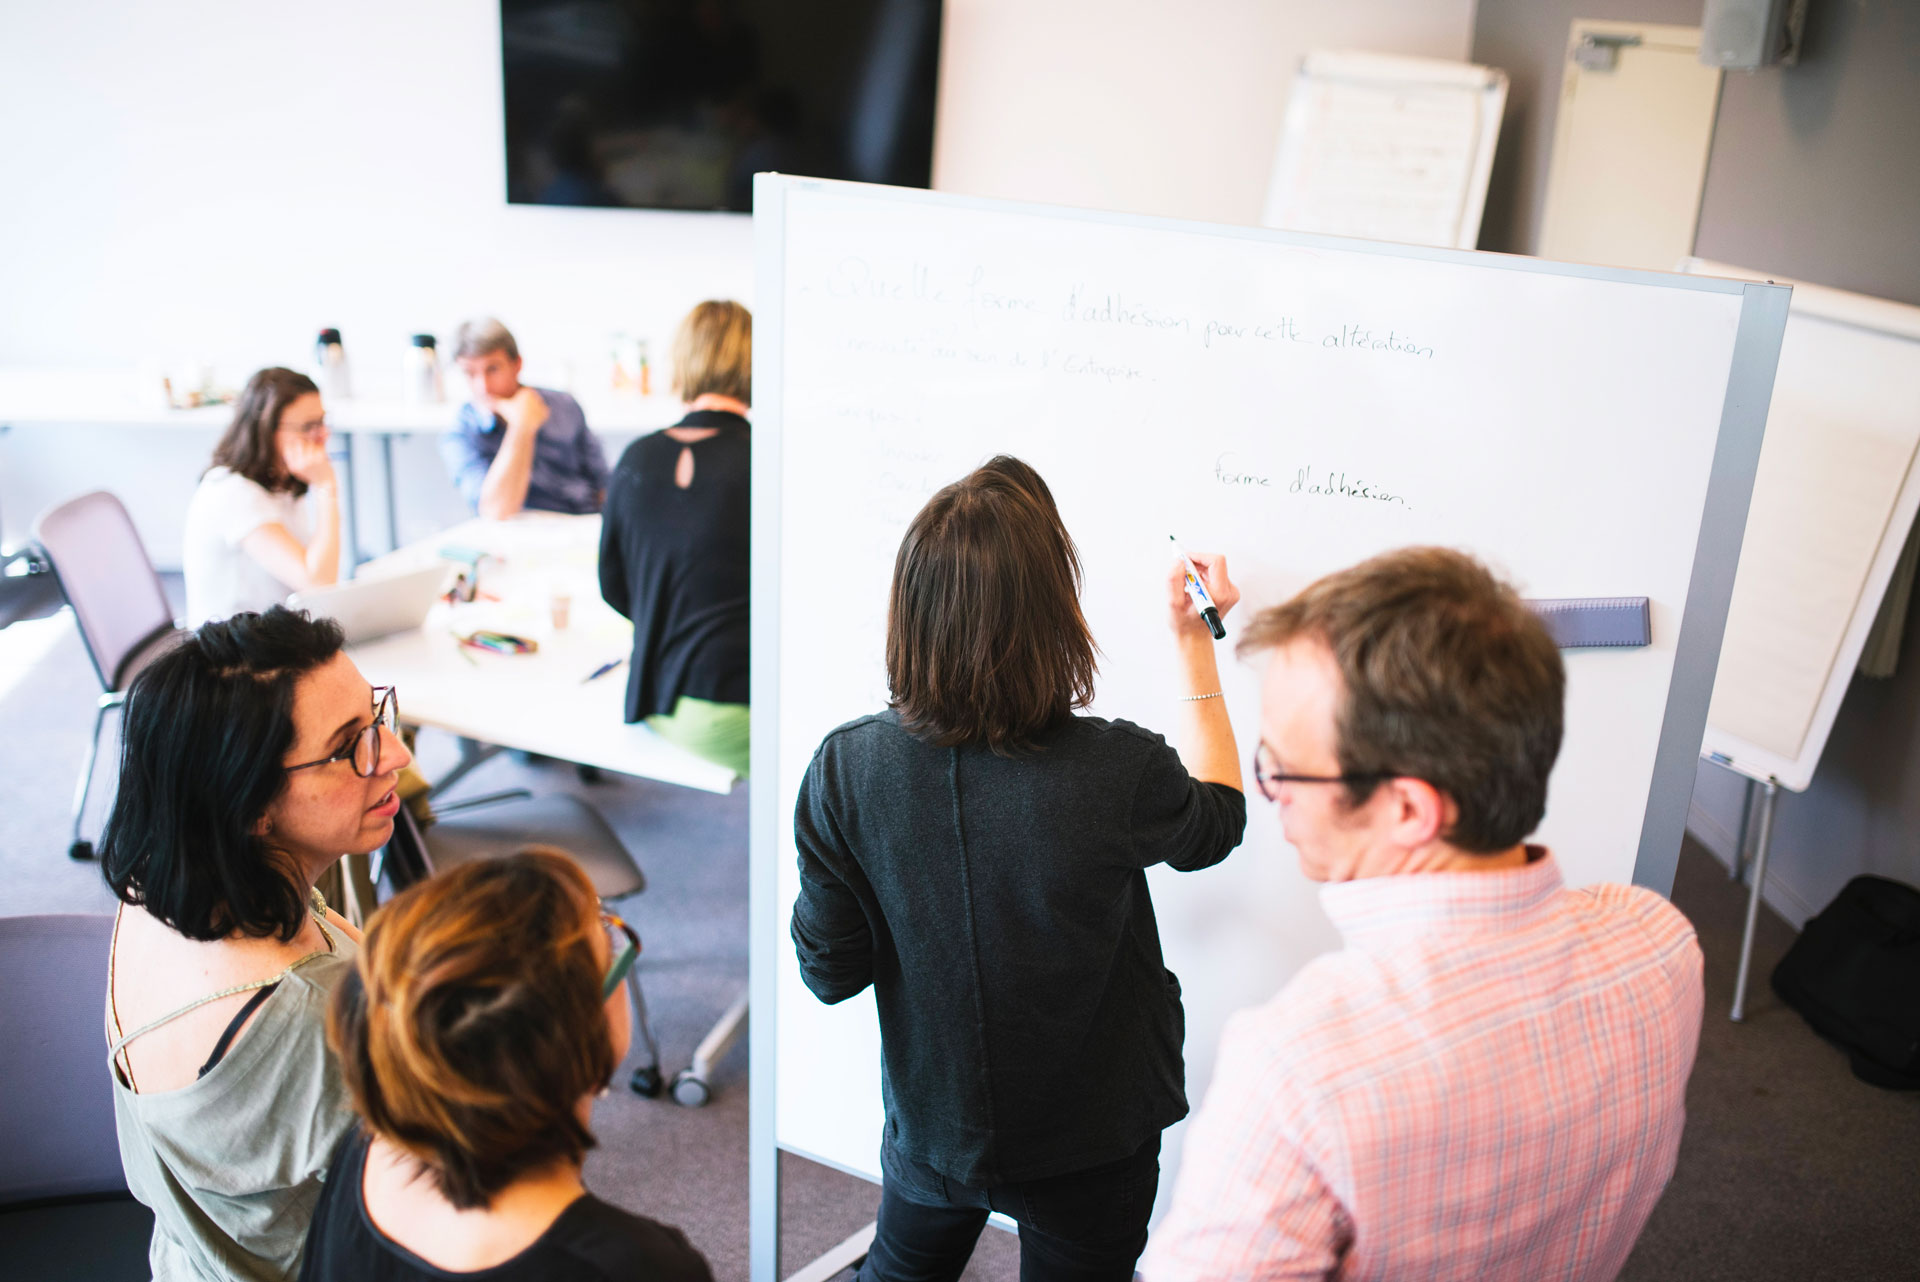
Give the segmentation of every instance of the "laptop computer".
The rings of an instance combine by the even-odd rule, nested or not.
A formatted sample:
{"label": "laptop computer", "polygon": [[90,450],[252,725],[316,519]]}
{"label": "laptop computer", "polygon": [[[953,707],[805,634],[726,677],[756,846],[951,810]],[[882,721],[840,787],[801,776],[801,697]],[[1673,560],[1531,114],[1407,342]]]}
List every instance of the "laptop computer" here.
{"label": "laptop computer", "polygon": [[287,599],[289,607],[308,610],[314,618],[329,617],[339,623],[350,646],[421,626],[434,603],[444,594],[457,572],[457,566],[439,560],[433,565],[402,573],[349,581],[294,594]]}

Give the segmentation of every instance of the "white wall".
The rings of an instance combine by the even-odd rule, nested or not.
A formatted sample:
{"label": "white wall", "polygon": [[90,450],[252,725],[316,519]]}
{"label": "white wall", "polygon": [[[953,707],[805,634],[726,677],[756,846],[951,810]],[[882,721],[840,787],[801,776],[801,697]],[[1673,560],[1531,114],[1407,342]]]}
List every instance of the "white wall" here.
{"label": "white wall", "polygon": [[54,5],[6,5],[0,29],[0,170],[18,190],[0,214],[10,252],[0,259],[0,362],[14,366],[130,364],[142,357],[212,360],[226,372],[303,359],[321,325],[342,327],[364,392],[397,392],[402,344],[415,329],[446,333],[461,316],[491,309],[510,322],[531,350],[597,357],[613,328],[664,335],[686,306],[711,293],[744,296],[752,283],[747,217],[506,206],[496,5],[487,0],[342,0],[322,7],[237,0],[170,0],[165,4],[80,0]]}
{"label": "white wall", "polygon": [[[591,388],[603,377],[610,332],[652,336],[658,353],[678,316],[703,296],[751,297],[751,227],[745,216],[507,206],[504,197],[497,3],[492,0],[342,0],[320,7],[223,0],[65,0],[0,8],[0,367],[77,368],[208,365],[230,386],[265,364],[303,365],[320,326],[343,329],[359,395],[396,395],[406,336],[421,329],[446,336],[461,317],[492,311],[517,331],[532,381]],[[1293,67],[1316,44],[1464,58],[1472,28],[1473,0],[1355,0],[1340,6],[1259,0],[948,0],[935,181],[957,191],[1229,221],[1257,219]],[[0,439],[0,541],[20,540],[35,510],[79,489],[102,484],[125,494],[158,562],[177,564],[178,522],[207,444],[128,431],[22,429]],[[419,536],[462,513],[445,485],[430,437],[396,443],[403,538]],[[377,548],[383,523],[363,507],[362,542]]]}
{"label": "white wall", "polygon": [[1257,223],[1263,205],[1292,76],[1302,57],[1313,48],[1344,48],[1465,60],[1471,42],[1475,0],[1186,0],[948,0],[934,182],[941,190],[1223,222]]}

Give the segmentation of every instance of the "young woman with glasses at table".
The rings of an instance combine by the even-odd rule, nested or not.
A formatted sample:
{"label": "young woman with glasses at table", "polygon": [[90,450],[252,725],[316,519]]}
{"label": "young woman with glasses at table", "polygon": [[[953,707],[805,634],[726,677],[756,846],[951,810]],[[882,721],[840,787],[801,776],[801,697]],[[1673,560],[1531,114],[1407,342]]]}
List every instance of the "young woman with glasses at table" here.
{"label": "young woman with glasses at table", "polygon": [[335,473],[327,453],[329,434],[319,390],[309,377],[286,368],[261,369],[248,382],[235,405],[235,414],[188,506],[182,550],[189,627],[246,610],[263,610],[292,593],[334,583],[338,576],[341,524]]}
{"label": "young woman with glasses at table", "polygon": [[613,1207],[585,1191],[580,1164],[594,1142],[589,1115],[627,1050],[631,1026],[622,984],[640,943],[623,921],[602,912],[590,881],[563,851],[531,846],[506,858],[467,863],[407,889],[373,916],[353,973],[334,995],[328,1031],[364,1127],[342,1141],[313,1218],[302,1282],[409,1282],[484,1272],[489,1282],[603,1282],[642,1278],[660,1282],[712,1282],[706,1263],[677,1230]]}
{"label": "young woman with glasses at table", "polygon": [[[804,982],[828,1003],[874,986],[880,1020],[885,1090],[882,1206],[861,1282],[958,1279],[990,1210],[1020,1223],[1023,1279],[1131,1280],[1157,1187],[1160,1131],[1185,1115],[1181,990],[1163,963],[1145,869],[1160,862],[1187,871],[1218,864],[1242,839],[1247,811],[1210,632],[1186,597],[1178,563],[1165,583],[1164,609],[1175,640],[1179,753],[1157,734],[1132,723],[1075,714],[1092,700],[1096,651],[1078,600],[1080,561],[1044,481],[1026,464],[1003,455],[935,495],[910,524],[896,557],[886,642],[890,708],[832,731],[802,781],[794,819],[802,885],[791,924]],[[1239,599],[1222,558],[1194,556],[1221,615]]]}
{"label": "young woman with glasses at table", "polygon": [[326,1000],[350,970],[359,935],[313,891],[315,879],[348,852],[368,854],[389,840],[397,807],[396,778],[412,758],[398,736],[395,691],[370,686],[343,652],[337,624],[276,607],[203,626],[152,662],[134,681],[126,706],[120,786],[100,847],[103,874],[121,902],[109,964],[107,1031],[121,1153],[131,1191],[156,1214],[150,1261],[155,1279],[287,1279],[295,1273],[328,1156],[353,1121],[343,1079],[323,1040]]}

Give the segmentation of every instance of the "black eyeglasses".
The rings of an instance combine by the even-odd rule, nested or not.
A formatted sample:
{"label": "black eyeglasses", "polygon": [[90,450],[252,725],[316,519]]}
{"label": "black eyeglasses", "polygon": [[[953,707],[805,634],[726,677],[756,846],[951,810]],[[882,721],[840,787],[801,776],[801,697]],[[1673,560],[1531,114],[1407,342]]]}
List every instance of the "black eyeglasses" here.
{"label": "black eyeglasses", "polygon": [[1350,785],[1371,783],[1395,777],[1391,772],[1348,773],[1333,775],[1314,775],[1290,773],[1271,768],[1273,764],[1272,755],[1264,743],[1257,744],[1252,763],[1252,772],[1258,790],[1267,801],[1278,801],[1278,785],[1285,783],[1322,784],[1346,784]]}
{"label": "black eyeglasses", "polygon": [[641,942],[636,931],[617,915],[602,910],[601,918],[615,947],[610,956],[609,968],[603,980],[602,999],[610,998],[632,969],[641,951]]}
{"label": "black eyeglasses", "polygon": [[285,767],[290,772],[347,760],[357,776],[367,779],[378,773],[381,740],[380,731],[383,727],[397,737],[399,726],[396,688],[389,686],[373,688],[373,717],[369,725],[358,732],[337,751],[322,759]]}

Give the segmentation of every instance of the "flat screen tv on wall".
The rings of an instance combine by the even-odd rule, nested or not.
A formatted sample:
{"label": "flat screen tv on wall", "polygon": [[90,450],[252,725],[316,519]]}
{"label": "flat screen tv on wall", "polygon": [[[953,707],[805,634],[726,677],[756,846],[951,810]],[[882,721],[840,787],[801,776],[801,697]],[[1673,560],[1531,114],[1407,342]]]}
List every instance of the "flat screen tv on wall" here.
{"label": "flat screen tv on wall", "polygon": [[501,0],[508,200],[517,203],[693,210],[750,211],[752,174],[760,170],[922,187],[930,184],[942,0]]}

